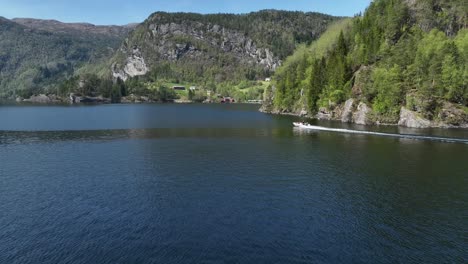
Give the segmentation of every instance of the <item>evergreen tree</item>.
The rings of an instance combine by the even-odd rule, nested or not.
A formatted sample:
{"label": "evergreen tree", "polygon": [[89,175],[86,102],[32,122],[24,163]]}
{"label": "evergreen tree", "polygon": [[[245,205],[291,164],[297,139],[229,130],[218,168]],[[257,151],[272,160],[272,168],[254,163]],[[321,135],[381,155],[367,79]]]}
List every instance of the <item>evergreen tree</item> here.
{"label": "evergreen tree", "polygon": [[400,67],[398,65],[394,65],[391,69],[378,68],[374,70],[373,77],[373,83],[376,88],[378,93],[376,98],[374,102],[374,109],[376,112],[381,114],[396,115],[399,113],[400,104],[402,99],[402,76]]}
{"label": "evergreen tree", "polygon": [[465,86],[464,81],[463,71],[460,70],[456,62],[456,58],[451,54],[447,54],[442,63],[442,67],[441,80],[442,88],[439,92],[439,96],[444,96],[448,100],[457,103],[464,103],[464,89],[461,87]]}

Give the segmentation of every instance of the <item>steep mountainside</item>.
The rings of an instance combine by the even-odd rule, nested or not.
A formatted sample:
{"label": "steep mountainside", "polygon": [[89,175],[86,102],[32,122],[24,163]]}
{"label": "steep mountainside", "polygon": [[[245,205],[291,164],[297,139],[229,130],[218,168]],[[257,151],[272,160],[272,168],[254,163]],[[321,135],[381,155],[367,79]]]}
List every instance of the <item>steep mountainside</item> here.
{"label": "steep mountainside", "polygon": [[309,46],[300,48],[275,72],[273,85],[265,92],[264,111],[279,113],[292,113],[325,119],[333,119],[361,124],[396,124],[412,127],[468,127],[468,35],[467,22],[468,6],[465,0],[374,0],[363,15],[334,25],[316,42]]}
{"label": "steep mountainside", "polygon": [[309,43],[317,38],[326,28],[331,23],[339,18],[316,13],[309,13],[265,10],[242,15],[225,14],[205,15],[189,13],[165,13],[159,12],[152,15],[143,23],[136,28],[133,33],[125,42],[114,58],[112,70],[114,76],[125,80],[130,77],[145,75],[151,75],[160,78],[197,82],[221,82],[228,81],[239,82],[246,79],[253,80],[269,76],[281,63],[282,59],[291,54],[298,43]]}
{"label": "steep mountainside", "polygon": [[96,26],[88,24],[68,24],[55,21],[31,19],[20,19],[10,20],[0,17],[0,97],[9,97],[17,95],[24,96],[45,91],[53,91],[59,83],[73,75],[77,69],[86,64],[94,64],[106,61],[114,54],[124,38],[132,28],[132,26],[121,27],[117,26]]}

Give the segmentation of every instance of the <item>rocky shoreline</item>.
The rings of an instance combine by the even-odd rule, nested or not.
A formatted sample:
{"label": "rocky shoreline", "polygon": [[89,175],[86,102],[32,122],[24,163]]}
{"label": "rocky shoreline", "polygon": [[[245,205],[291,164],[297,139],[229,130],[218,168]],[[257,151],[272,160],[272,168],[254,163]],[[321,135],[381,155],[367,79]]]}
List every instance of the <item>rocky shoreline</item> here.
{"label": "rocky shoreline", "polygon": [[[143,96],[131,94],[127,96],[121,97],[119,101],[115,102],[110,98],[100,96],[96,97],[86,96],[82,96],[71,94],[67,97],[63,97],[57,96],[53,94],[45,95],[47,94],[41,94],[35,95],[25,99],[21,97],[17,97],[16,100],[17,103],[47,104],[81,104],[85,103],[92,104],[104,104],[117,103],[128,104],[151,103],[159,103],[163,102],[165,103],[188,104],[195,103],[196,101],[189,100],[185,99],[177,99],[166,101],[155,100],[147,96]],[[211,100],[206,100],[202,103],[218,103],[217,101]]]}
{"label": "rocky shoreline", "polygon": [[[399,126],[411,128],[468,128],[468,113],[447,102],[442,105],[435,120],[429,120],[416,111],[413,111],[405,107],[401,107],[399,118],[394,120],[384,120],[377,118],[371,107],[354,99],[350,99],[332,109],[320,108],[317,114],[311,114],[304,109],[293,111],[280,111],[273,109],[271,105],[263,105],[260,109],[261,112],[272,114],[295,116],[321,120],[329,120],[340,121],[344,123],[352,123],[362,125],[384,125]],[[104,104],[113,103],[111,99],[100,96],[99,97],[79,96],[71,93],[69,97],[60,97],[53,94],[49,95],[41,94],[32,96],[26,99],[20,98],[16,98],[16,102],[21,103],[21,102],[38,104],[78,104],[87,103]],[[156,103],[158,102],[146,96],[131,95],[120,98],[119,103]],[[174,100],[173,103],[194,103],[187,100]]]}
{"label": "rocky shoreline", "polygon": [[15,99],[18,104],[23,102],[27,103],[40,104],[61,104],[68,103],[72,104],[87,103],[111,103],[111,99],[100,96],[99,97],[81,96],[70,94],[69,97],[61,97],[54,94],[48,94],[50,95],[43,94],[35,95],[25,99],[21,97],[18,97]]}
{"label": "rocky shoreline", "polygon": [[399,126],[411,128],[468,128],[468,113],[449,103],[445,103],[441,108],[436,120],[430,120],[424,117],[419,113],[406,108],[407,107],[401,107],[399,118],[390,122],[376,118],[375,114],[369,106],[363,102],[359,102],[353,99],[349,99],[343,104],[337,106],[332,110],[321,108],[317,114],[311,114],[307,111],[303,109],[292,112],[288,111],[279,111],[274,109],[270,106],[264,105],[259,110],[265,113],[303,117],[312,119],[323,120],[329,120],[340,121],[344,123],[352,123],[362,125],[382,125]]}
{"label": "rocky shoreline", "polygon": [[41,94],[35,95],[25,99],[21,97],[16,98],[16,102],[19,103],[47,104],[81,104],[85,103],[94,104],[126,103],[136,103],[134,104],[143,103],[155,103],[159,101],[154,100],[147,96],[141,96],[132,94],[121,98],[118,102],[113,102],[111,98],[108,98],[100,96],[95,97],[89,96],[82,96],[74,94],[71,94],[67,97],[62,97],[52,94],[47,95],[45,94]]}

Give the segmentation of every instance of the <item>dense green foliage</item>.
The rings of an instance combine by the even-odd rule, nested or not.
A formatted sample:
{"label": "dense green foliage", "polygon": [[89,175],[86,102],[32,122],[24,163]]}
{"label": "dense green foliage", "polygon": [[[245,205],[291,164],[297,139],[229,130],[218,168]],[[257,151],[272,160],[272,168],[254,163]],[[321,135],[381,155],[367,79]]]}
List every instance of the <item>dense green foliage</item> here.
{"label": "dense green foliage", "polygon": [[[275,102],[275,106],[281,110],[290,110],[295,109],[306,103],[316,111],[319,98],[324,95],[322,94],[326,85],[332,93],[334,97],[339,97],[344,95],[339,92],[335,92],[335,87],[342,86],[345,79],[345,71],[343,62],[345,58],[343,54],[346,50],[337,50],[329,53],[329,47],[336,47],[338,38],[342,41],[341,46],[343,46],[343,34],[339,33],[350,26],[350,20],[346,19],[336,23],[329,28],[318,41],[309,46],[300,46],[293,55],[286,60],[282,67],[278,69],[274,76],[276,85]],[[333,78],[332,74],[340,74],[339,78]],[[330,83],[327,82],[330,77]],[[325,57],[329,58],[327,61]]]}
{"label": "dense green foliage", "polygon": [[45,92],[55,93],[59,83],[74,75],[75,71],[84,65],[94,65],[104,62],[120,44],[122,39],[121,35],[94,34],[76,31],[69,33],[57,33],[32,29],[0,17],[0,97],[21,96],[26,97],[30,95]]}
{"label": "dense green foliage", "polygon": [[82,75],[72,77],[60,84],[57,89],[57,96],[66,97],[70,94],[82,95],[95,97],[100,96],[111,99],[112,102],[117,103],[121,101],[122,97],[134,94],[147,96],[150,101],[160,101],[164,102],[173,100],[179,97],[174,90],[161,83],[151,83],[151,84],[140,82],[134,79],[124,82],[119,78],[116,80],[102,78],[95,74],[84,74]]}
{"label": "dense green foliage", "polygon": [[466,29],[467,7],[463,0],[454,1],[422,0],[411,1],[399,0],[377,0],[372,2],[363,16],[357,16],[349,22],[343,22],[330,28],[321,39],[309,46],[299,48],[276,73],[274,77],[276,86],[274,102],[274,107],[281,111],[294,111],[305,105],[311,113],[316,113],[320,107],[331,109],[349,98],[355,98],[371,105],[379,120],[392,123],[397,119],[401,106],[405,105],[410,109],[420,112],[428,118],[433,118],[442,102],[447,101],[463,106],[468,106],[468,90],[467,86],[468,74],[468,29]]}

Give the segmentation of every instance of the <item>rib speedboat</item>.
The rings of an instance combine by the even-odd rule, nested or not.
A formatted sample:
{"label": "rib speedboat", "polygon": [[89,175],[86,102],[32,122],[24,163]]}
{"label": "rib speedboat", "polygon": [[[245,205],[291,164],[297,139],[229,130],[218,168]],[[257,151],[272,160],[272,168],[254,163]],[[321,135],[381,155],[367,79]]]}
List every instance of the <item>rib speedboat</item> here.
{"label": "rib speedboat", "polygon": [[[307,123],[301,122],[293,122],[294,127],[300,128],[303,129],[321,130],[330,130],[329,128],[325,128],[325,127],[311,125]],[[335,129],[330,129],[333,130]]]}

